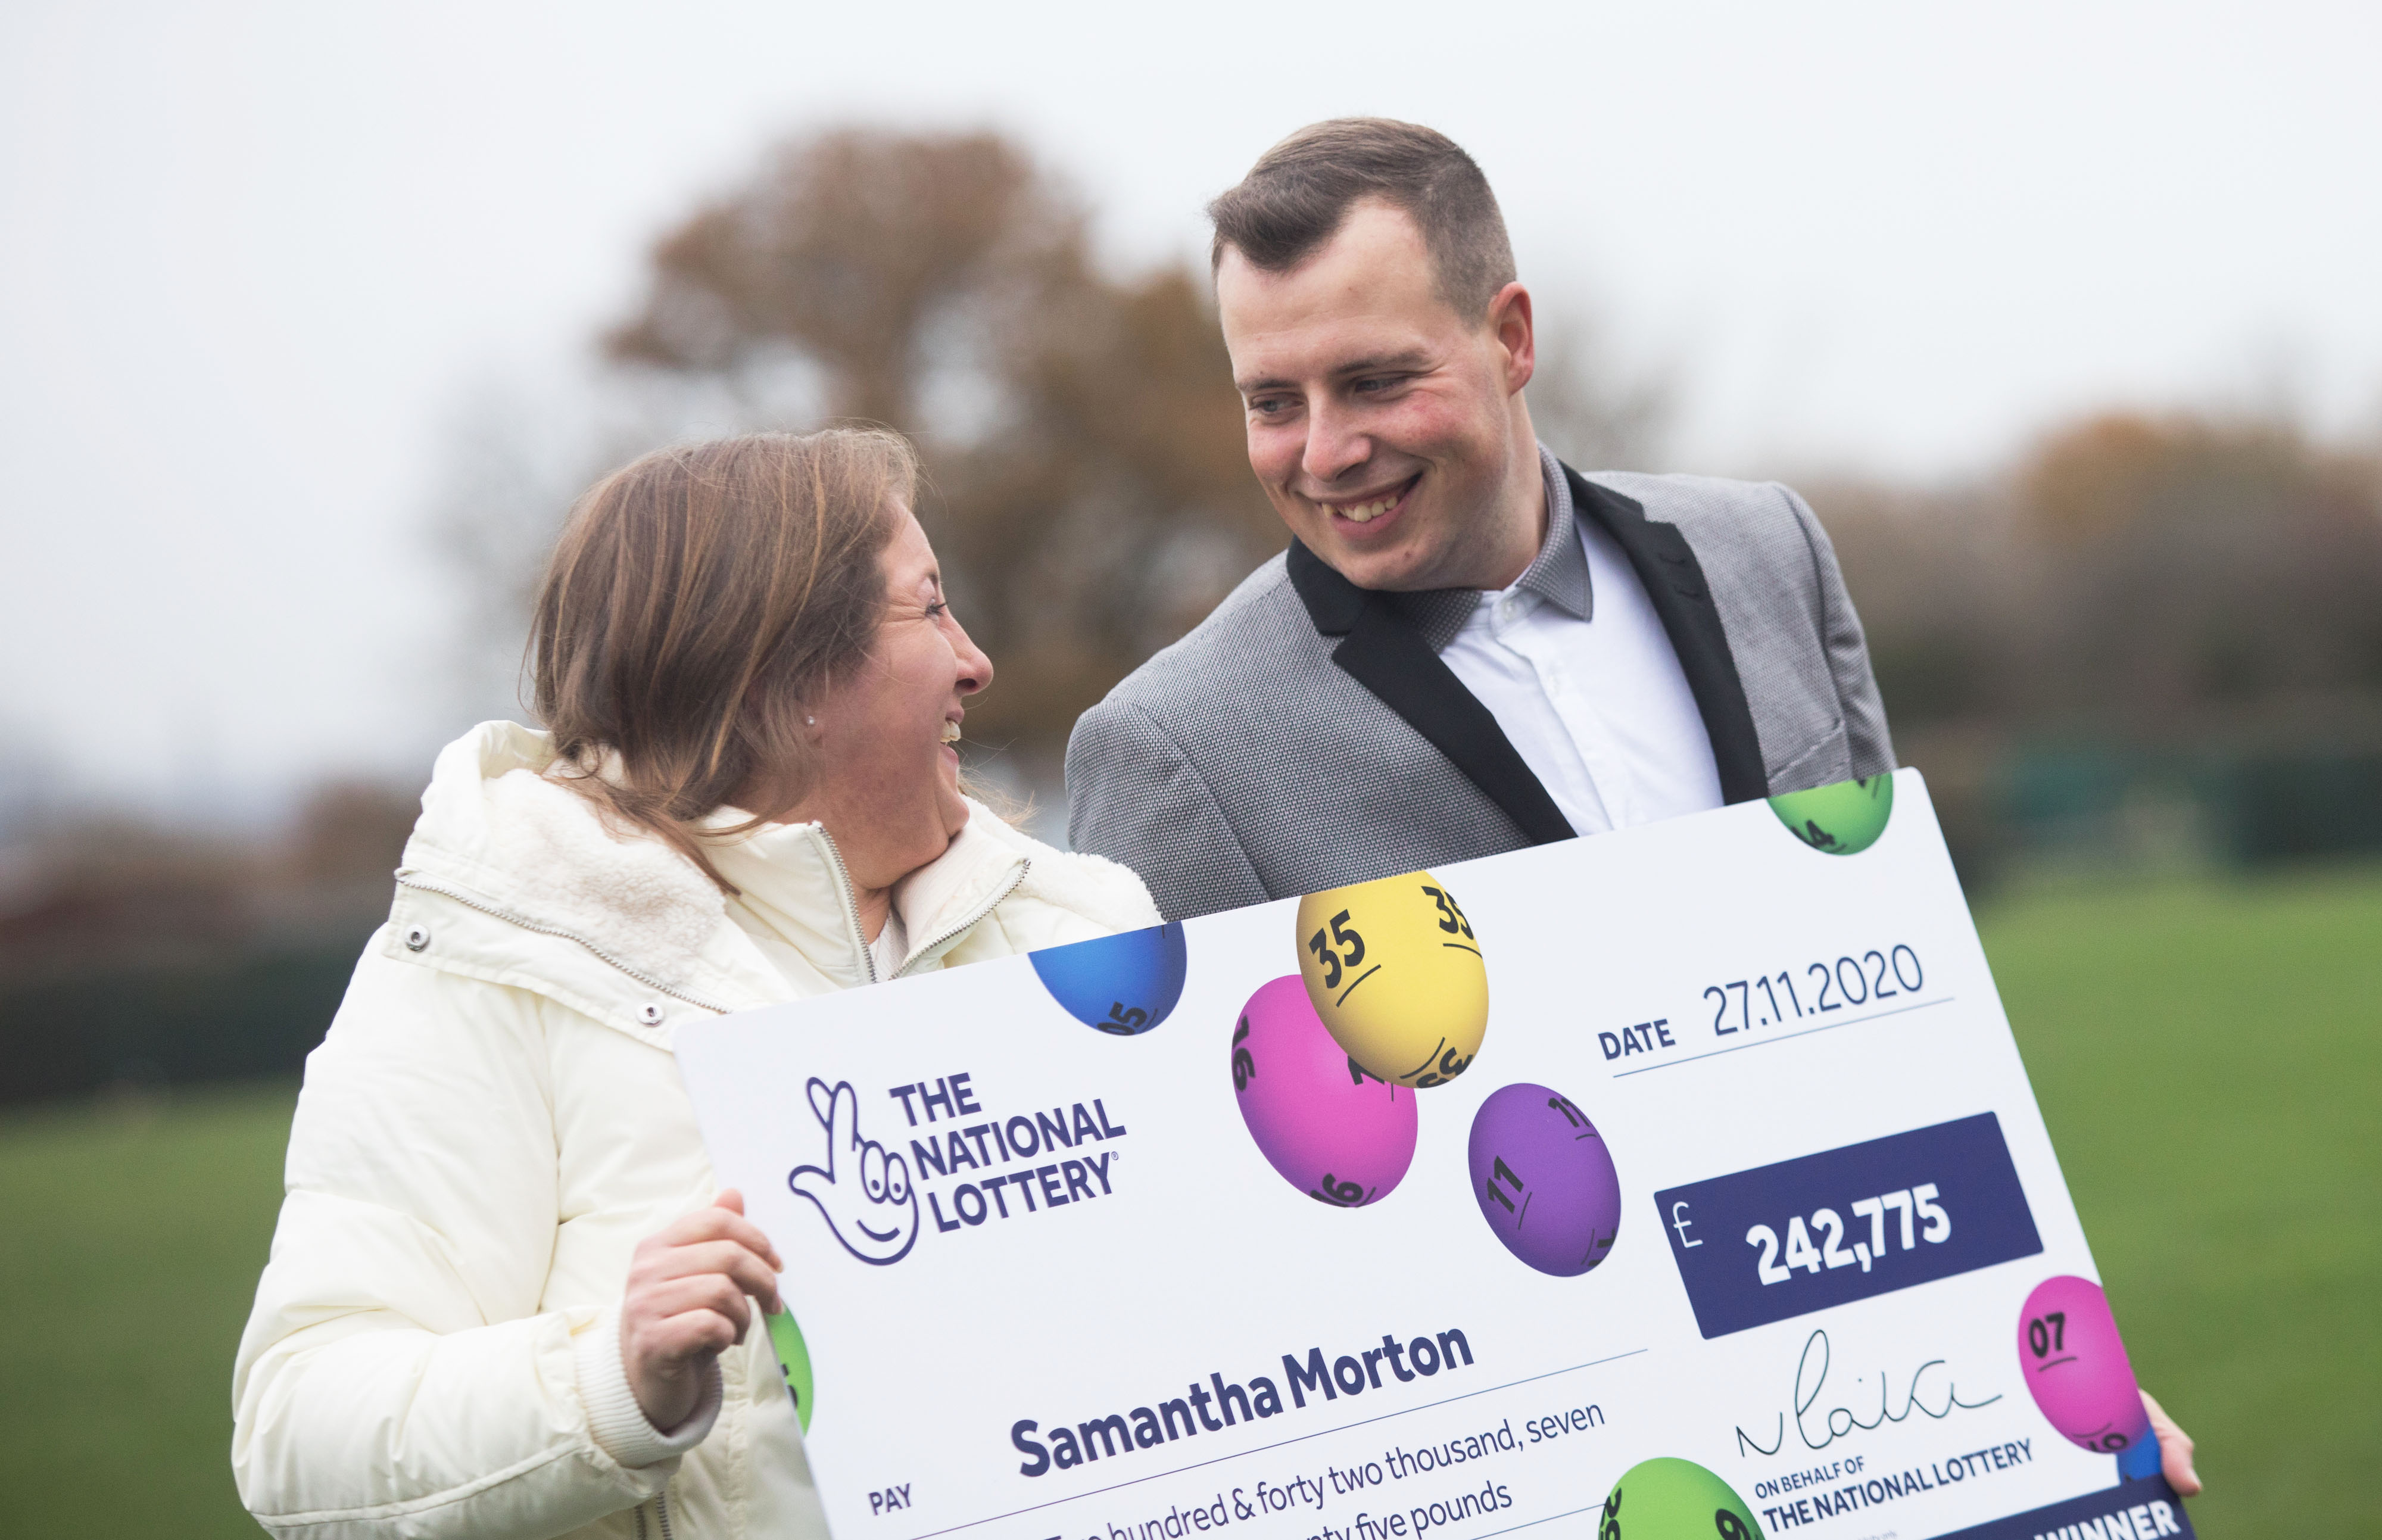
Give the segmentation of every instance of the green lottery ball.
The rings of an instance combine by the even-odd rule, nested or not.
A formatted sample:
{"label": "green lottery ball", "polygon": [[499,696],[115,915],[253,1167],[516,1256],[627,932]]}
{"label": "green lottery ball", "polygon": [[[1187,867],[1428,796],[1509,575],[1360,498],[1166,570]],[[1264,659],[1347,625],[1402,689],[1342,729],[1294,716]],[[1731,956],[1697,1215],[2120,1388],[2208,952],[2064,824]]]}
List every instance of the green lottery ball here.
{"label": "green lottery ball", "polygon": [[1770,807],[1786,828],[1810,847],[1833,855],[1853,855],[1871,847],[1885,832],[1892,810],[1894,785],[1891,772],[1767,798]]}
{"label": "green lottery ball", "polygon": [[1627,1471],[1608,1494],[1597,1529],[1597,1540],[1762,1540],[1762,1533],[1743,1500],[1720,1477],[1689,1460],[1658,1457],[1641,1462]]}
{"label": "green lottery ball", "polygon": [[812,1420],[815,1391],[813,1372],[804,1338],[790,1310],[764,1317],[803,1432],[806,1435]]}

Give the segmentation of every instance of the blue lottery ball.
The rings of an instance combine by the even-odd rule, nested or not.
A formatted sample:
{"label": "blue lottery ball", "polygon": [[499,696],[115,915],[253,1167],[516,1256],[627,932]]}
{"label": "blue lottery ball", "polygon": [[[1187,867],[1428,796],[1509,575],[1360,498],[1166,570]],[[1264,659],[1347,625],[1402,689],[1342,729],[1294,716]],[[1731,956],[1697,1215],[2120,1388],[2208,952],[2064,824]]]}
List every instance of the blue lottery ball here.
{"label": "blue lottery ball", "polygon": [[1186,975],[1187,956],[1183,925],[1176,922],[1030,953],[1038,975],[1058,1004],[1075,1018],[1099,1030],[1119,1036],[1136,1035],[1155,1029],[1171,1014],[1179,1000]]}
{"label": "blue lottery ball", "polygon": [[2162,1467],[2162,1457],[2159,1446],[2155,1435],[2140,1441],[2120,1451],[2117,1458],[2121,1477],[2128,1480],[2138,1480],[2159,1474]]}

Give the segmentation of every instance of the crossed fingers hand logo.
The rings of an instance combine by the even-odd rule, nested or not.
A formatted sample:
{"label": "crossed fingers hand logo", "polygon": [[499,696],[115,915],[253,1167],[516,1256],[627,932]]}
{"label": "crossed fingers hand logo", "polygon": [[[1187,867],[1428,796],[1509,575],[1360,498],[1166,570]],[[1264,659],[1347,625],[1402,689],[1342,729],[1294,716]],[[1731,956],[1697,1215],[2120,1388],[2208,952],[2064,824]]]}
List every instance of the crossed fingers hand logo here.
{"label": "crossed fingers hand logo", "polygon": [[827,1136],[826,1164],[799,1166],[790,1174],[789,1187],[816,1204],[835,1238],[856,1258],[873,1265],[886,1265],[902,1259],[914,1244],[919,1229],[918,1199],[904,1158],[863,1137],[858,1127],[858,1095],[848,1080],[830,1087],[815,1077],[805,1086],[809,1105]]}

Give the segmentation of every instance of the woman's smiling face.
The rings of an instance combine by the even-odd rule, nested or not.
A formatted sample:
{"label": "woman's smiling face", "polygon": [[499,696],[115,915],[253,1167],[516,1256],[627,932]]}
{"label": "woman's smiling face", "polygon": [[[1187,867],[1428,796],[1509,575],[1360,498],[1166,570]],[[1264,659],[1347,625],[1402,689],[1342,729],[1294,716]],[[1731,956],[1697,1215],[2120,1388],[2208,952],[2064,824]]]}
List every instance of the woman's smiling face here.
{"label": "woman's smiling face", "polygon": [[966,824],[970,813],[959,788],[958,740],[966,699],[990,684],[994,667],[951,613],[943,594],[939,563],[922,528],[910,510],[898,505],[890,511],[894,529],[879,560],[887,585],[885,605],[866,657],[809,708],[817,775],[798,816],[820,819],[838,842],[857,886],[881,889],[939,856]]}

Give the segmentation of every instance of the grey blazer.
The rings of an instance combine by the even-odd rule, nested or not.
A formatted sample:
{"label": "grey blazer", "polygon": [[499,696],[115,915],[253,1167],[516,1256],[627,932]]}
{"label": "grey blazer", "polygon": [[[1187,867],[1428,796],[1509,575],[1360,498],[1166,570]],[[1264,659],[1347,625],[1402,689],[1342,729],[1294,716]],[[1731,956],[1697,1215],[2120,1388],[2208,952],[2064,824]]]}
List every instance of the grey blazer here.
{"label": "grey blazer", "polygon": [[[1438,657],[1480,599],[1472,589],[1395,595],[1359,590],[1297,543],[1251,573],[1197,628],[1140,666],[1076,723],[1065,760],[1072,844],[1124,863],[1144,877],[1165,917],[1177,919],[1560,839],[1574,832],[1489,712]],[[1804,500],[1785,487],[1701,477],[1601,473],[1592,480],[1561,466],[1578,515],[1598,520],[1626,552],[1665,626],[1709,733],[1725,800],[1733,803],[1891,770],[1894,757],[1862,632],[1826,536]],[[1555,498],[1541,563],[1575,528]]]}

